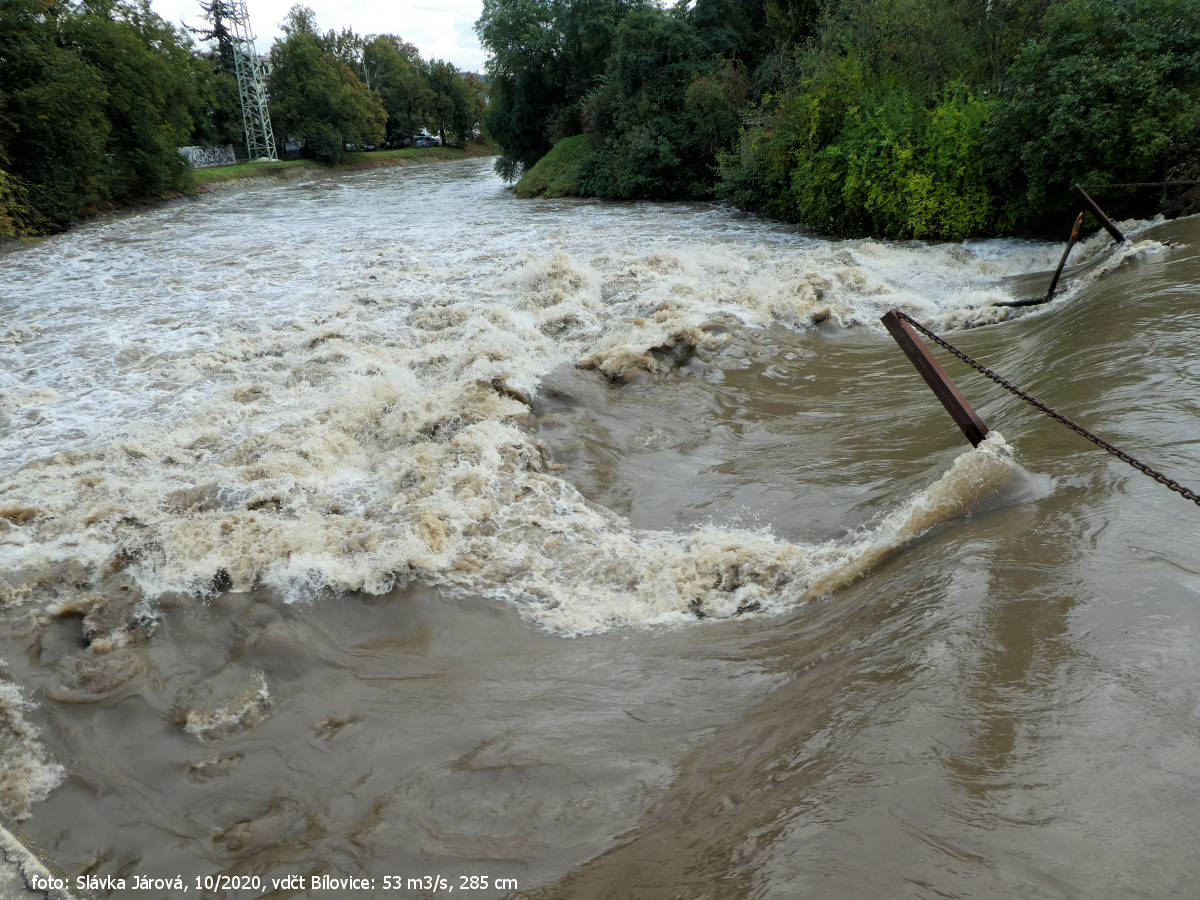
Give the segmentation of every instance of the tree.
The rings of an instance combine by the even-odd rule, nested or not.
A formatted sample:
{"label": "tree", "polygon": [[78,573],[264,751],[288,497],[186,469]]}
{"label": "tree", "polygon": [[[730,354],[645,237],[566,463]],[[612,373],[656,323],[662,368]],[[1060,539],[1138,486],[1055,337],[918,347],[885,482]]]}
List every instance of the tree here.
{"label": "tree", "polygon": [[497,171],[511,180],[526,166],[532,166],[558,139],[582,132],[581,104],[606,66],[613,35],[619,23],[633,10],[651,7],[649,0],[484,0],[483,12],[476,24],[477,35],[492,54],[488,64],[490,102],[485,120],[490,135],[499,141],[504,153],[497,163]]}
{"label": "tree", "polygon": [[272,67],[270,82],[272,120],[276,135],[294,137],[302,142],[305,152],[324,162],[334,164],[343,158],[347,144],[383,141],[387,113],[378,96],[367,89],[349,64],[337,58],[324,47],[315,29],[315,16],[309,8],[293,7],[283,27],[285,38],[275,41],[271,53]]}
{"label": "tree", "polygon": [[616,29],[604,77],[586,100],[586,119],[596,147],[592,158],[580,166],[584,190],[609,198],[688,197],[710,194],[718,150],[735,139],[749,88],[743,62],[730,57],[748,48],[741,35],[714,6],[701,3],[695,10],[646,8],[629,13]]}
{"label": "tree", "polygon": [[343,28],[341,32],[328,31],[322,40],[323,48],[337,60],[356,70],[361,67],[363,50],[365,45],[365,40],[350,28]]}
{"label": "tree", "polygon": [[447,144],[447,132],[453,134],[457,143],[462,146],[471,136],[480,111],[476,97],[467,81],[452,63],[433,59],[427,66],[427,79],[432,98],[429,114],[430,120],[439,134],[443,145]]}
{"label": "tree", "polygon": [[235,74],[234,42],[227,23],[234,17],[229,0],[210,0],[206,3],[201,0],[200,7],[211,27],[207,28],[187,28],[190,32],[198,36],[201,42],[206,43],[216,42],[217,70],[230,74]]}
{"label": "tree", "polygon": [[[1158,181],[1173,143],[1182,140],[1200,119],[1200,5],[1169,0],[1132,0],[1118,4],[1103,0],[1065,0],[1050,7],[1044,21],[1044,38],[1024,44],[1002,82],[1001,104],[989,125],[989,151],[996,183],[1009,200],[1008,211],[1016,223],[1035,224],[1050,218],[1056,221],[1069,212],[1071,183]],[[1111,214],[1138,214],[1150,211],[1154,195],[1109,193],[1104,195]]]}
{"label": "tree", "polygon": [[312,9],[296,3],[290,9],[287,16],[280,26],[286,37],[303,36],[309,36],[315,39],[319,37],[316,28],[316,13]]}
{"label": "tree", "polygon": [[195,124],[196,138],[202,144],[241,144],[243,139],[243,124],[236,72],[235,54],[237,50],[230,26],[234,11],[229,0],[202,0],[200,6],[210,27],[206,28],[187,28],[203,42],[210,45],[209,54],[194,61],[199,68],[196,73],[198,104]]}
{"label": "tree", "polygon": [[368,41],[363,50],[362,65],[365,83],[379,95],[387,114],[386,135],[388,140],[395,142],[408,138],[423,127],[433,106],[434,98],[423,72],[423,66],[416,48],[393,35],[379,35]]}
{"label": "tree", "polygon": [[[63,229],[82,212],[107,198],[101,175],[109,125],[102,112],[108,95],[101,76],[72,49],[63,46],[61,22],[68,14],[65,4],[56,0],[14,0],[0,5],[0,165],[7,169],[7,182],[23,187],[26,197],[18,217],[26,230]],[[11,188],[7,204],[11,212],[17,201]]]}
{"label": "tree", "polygon": [[100,76],[107,89],[103,110],[109,125],[106,143],[104,180],[111,199],[119,201],[139,196],[159,195],[182,186],[187,165],[177,151],[191,140],[198,100],[190,40],[150,10],[149,0],[136,0],[126,3],[89,0],[88,14],[68,17],[64,22],[65,38]]}
{"label": "tree", "polygon": [[184,34],[155,15],[145,0],[90,0],[72,8],[60,0],[12,0],[0,5],[0,161],[5,168],[9,205],[20,190],[25,228],[62,229],[79,216],[106,205],[185,188],[186,166],[177,148],[191,141],[202,106],[200,86],[209,73],[197,61]]}
{"label": "tree", "polygon": [[241,145],[244,139],[239,87],[235,74],[225,71],[219,57],[215,53],[209,56],[195,58],[196,74],[197,108],[194,114],[193,130],[195,142],[202,145],[230,144]]}

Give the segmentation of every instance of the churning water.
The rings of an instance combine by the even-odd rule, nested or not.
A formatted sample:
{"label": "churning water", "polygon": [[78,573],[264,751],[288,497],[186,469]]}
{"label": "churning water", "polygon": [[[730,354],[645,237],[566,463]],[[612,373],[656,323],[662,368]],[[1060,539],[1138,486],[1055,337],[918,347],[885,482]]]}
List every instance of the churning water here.
{"label": "churning water", "polygon": [[0,814],[18,818],[71,875],[345,874],[506,878],[543,897],[1165,896],[1195,881],[1200,753],[1199,510],[980,379],[950,367],[995,433],[970,451],[877,320],[894,306],[954,336],[959,344],[1023,386],[1193,486],[1200,481],[1199,222],[1134,224],[1134,240],[1114,250],[1103,233],[1081,245],[1061,300],[1027,312],[991,304],[1042,292],[1062,245],[1004,240],[946,245],[826,240],[714,206],[514,200],[480,160],[227,192],[8,249],[0,257],[0,657]]}

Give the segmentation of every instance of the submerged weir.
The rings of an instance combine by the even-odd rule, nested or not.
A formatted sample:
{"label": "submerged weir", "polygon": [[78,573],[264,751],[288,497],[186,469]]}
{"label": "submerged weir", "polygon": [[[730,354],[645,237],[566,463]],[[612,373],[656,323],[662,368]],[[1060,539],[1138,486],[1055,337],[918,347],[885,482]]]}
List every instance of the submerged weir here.
{"label": "submerged weir", "polygon": [[[925,892],[1043,893],[1056,883],[1095,897],[1134,877],[1157,890],[1191,875],[1192,826],[1179,776],[1200,767],[1191,709],[1197,520],[1187,504],[1105,458],[990,385],[963,375],[960,385],[999,434],[968,450],[877,322],[893,306],[942,331],[979,325],[954,340],[1040,395],[1185,476],[1200,467],[1192,353],[1199,324],[1187,301],[1200,281],[1196,221],[1131,224],[1133,241],[1112,249],[1103,233],[1081,243],[1055,302],[1028,312],[993,304],[1037,292],[1062,247],[1018,240],[942,245],[830,240],[709,205],[514,200],[480,160],[263,188],[168,207],[0,251],[6,330],[0,336],[0,744],[0,814],[21,819],[69,873],[154,878],[315,873],[371,879],[392,871],[485,877],[547,896],[664,896],[699,876],[716,896],[893,895],[900,884]],[[1133,833],[1164,848],[1173,864],[1140,870],[1103,829],[1114,799]]]}

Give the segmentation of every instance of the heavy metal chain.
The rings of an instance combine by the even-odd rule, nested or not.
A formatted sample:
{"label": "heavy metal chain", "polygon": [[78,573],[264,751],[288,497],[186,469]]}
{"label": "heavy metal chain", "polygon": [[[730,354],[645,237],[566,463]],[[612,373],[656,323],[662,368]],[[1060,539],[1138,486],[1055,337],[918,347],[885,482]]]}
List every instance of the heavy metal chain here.
{"label": "heavy metal chain", "polygon": [[1003,388],[1090,441],[1193,503],[1200,505],[1200,495],[1190,490],[1122,450],[1116,447],[1029,394],[957,348],[904,312],[897,310],[898,315],[928,337],[968,365],[975,369]]}

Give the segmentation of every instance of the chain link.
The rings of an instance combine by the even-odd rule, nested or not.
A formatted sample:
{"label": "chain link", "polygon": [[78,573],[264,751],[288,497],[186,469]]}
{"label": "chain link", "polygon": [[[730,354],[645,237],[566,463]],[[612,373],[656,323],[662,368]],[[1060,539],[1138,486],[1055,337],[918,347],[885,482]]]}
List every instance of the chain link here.
{"label": "chain link", "polygon": [[948,342],[904,312],[897,310],[899,316],[952,354],[1008,391],[1131,466],[1195,504],[1200,505],[1200,496],[1124,451],[1116,447],[1021,389]]}

